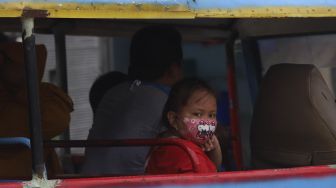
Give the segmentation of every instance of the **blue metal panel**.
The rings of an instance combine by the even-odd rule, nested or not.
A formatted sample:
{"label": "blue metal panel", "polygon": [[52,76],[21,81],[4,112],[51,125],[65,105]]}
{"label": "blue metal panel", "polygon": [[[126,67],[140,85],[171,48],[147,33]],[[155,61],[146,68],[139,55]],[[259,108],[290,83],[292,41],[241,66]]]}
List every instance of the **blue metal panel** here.
{"label": "blue metal panel", "polygon": [[216,9],[238,8],[245,8],[264,7],[268,7],[287,6],[291,7],[294,6],[302,7],[305,6],[315,6],[313,7],[320,6],[336,6],[336,1],[334,0],[294,0],[296,1],[290,0],[196,0],[196,3],[189,3],[191,6],[191,8],[199,9],[218,8]]}
{"label": "blue metal panel", "polygon": [[331,177],[309,178],[297,178],[281,180],[274,180],[249,182],[240,182],[217,184],[192,185],[170,186],[161,186],[161,188],[216,188],[269,188],[322,188],[333,188],[335,187],[336,179],[336,175]]}

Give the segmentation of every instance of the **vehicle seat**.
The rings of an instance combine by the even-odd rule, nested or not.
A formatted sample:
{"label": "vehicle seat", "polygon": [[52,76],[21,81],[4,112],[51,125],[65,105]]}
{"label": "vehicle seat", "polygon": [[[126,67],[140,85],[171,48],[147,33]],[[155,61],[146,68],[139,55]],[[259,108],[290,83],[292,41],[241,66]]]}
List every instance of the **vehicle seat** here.
{"label": "vehicle seat", "polygon": [[284,64],[279,64],[271,67],[266,74],[262,82],[260,92],[255,106],[254,111],[251,129],[251,142],[252,166],[257,169],[270,168],[281,168],[312,165],[336,164],[336,109],[335,98],[331,92],[319,71],[314,65]]}
{"label": "vehicle seat", "polygon": [[[25,156],[29,155],[31,150],[30,141],[28,138],[20,137],[13,137],[5,138],[1,137],[0,140],[0,160],[1,168],[0,175],[1,179],[18,179],[25,180],[31,178],[26,176],[28,175],[26,174],[31,174],[31,169],[27,168],[27,166],[32,164],[31,158]],[[8,162],[10,161],[15,161],[15,164]],[[15,170],[12,169],[15,168]]]}

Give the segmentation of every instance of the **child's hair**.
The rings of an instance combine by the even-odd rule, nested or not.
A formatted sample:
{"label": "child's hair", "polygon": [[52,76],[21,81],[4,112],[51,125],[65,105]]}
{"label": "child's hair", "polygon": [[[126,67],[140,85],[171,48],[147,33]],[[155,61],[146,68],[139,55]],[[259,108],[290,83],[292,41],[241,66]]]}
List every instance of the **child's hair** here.
{"label": "child's hair", "polygon": [[176,83],[172,88],[164,108],[162,118],[163,118],[163,122],[168,129],[170,126],[167,117],[167,113],[170,111],[178,112],[181,108],[187,104],[189,99],[195,91],[205,91],[210,94],[214,96],[216,99],[216,93],[207,83],[200,79],[196,78],[185,78]]}
{"label": "child's hair", "polygon": [[117,71],[112,71],[98,77],[94,82],[91,87],[89,94],[89,101],[94,114],[95,113],[98,106],[98,105],[107,91],[113,87],[123,82],[128,80],[128,76],[125,74],[121,72]]}

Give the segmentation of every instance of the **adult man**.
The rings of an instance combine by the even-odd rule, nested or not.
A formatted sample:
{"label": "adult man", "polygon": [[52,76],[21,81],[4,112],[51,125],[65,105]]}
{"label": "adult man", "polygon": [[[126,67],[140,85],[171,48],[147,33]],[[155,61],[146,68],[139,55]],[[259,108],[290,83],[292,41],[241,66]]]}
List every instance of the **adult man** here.
{"label": "adult man", "polygon": [[[104,96],[102,100],[99,104],[94,119],[94,124],[87,139],[120,139],[143,138],[154,138],[163,128],[160,123],[162,110],[167,98],[170,86],[182,78],[181,63],[182,57],[181,38],[180,34],[174,29],[170,27],[160,26],[152,26],[140,30],[133,36],[130,51],[130,57],[129,76],[132,82],[124,82],[110,89]],[[88,148],[86,151],[86,160],[83,169],[83,174],[93,175],[116,174],[140,174],[144,172],[144,165],[149,148],[147,147],[116,147],[114,148]]]}

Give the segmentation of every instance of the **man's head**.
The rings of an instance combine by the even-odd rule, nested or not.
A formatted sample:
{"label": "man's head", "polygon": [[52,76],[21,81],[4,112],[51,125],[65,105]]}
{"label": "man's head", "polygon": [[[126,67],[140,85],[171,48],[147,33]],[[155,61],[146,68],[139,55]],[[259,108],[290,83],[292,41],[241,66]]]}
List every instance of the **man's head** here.
{"label": "man's head", "polygon": [[133,79],[138,79],[146,81],[158,81],[171,72],[171,76],[177,76],[171,68],[180,69],[181,63],[183,57],[182,53],[181,40],[181,36],[179,32],[172,27],[164,26],[152,26],[141,29],[133,36],[130,49],[130,57],[129,76]]}

